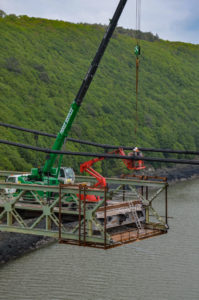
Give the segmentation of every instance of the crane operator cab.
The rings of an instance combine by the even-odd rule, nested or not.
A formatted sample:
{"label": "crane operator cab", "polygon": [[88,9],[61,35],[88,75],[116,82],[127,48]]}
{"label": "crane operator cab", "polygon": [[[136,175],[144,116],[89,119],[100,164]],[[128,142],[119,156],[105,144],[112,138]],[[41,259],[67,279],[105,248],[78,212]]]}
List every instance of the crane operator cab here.
{"label": "crane operator cab", "polygon": [[137,148],[139,147],[135,147],[134,149],[133,147],[133,151],[128,153],[128,156],[133,156],[137,158],[141,158],[138,160],[133,160],[133,159],[128,161],[128,169],[137,170],[145,169],[147,167],[144,165],[144,161],[142,159],[143,155],[141,151]]}
{"label": "crane operator cab", "polygon": [[74,184],[75,180],[75,174],[73,169],[68,167],[61,167],[60,170],[59,176],[58,178],[59,182],[66,184]]}

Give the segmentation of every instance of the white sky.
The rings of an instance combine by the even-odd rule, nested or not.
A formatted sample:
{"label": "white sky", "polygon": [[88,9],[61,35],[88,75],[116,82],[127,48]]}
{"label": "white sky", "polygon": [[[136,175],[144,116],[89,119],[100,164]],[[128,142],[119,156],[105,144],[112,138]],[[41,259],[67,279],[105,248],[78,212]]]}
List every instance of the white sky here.
{"label": "white sky", "polygon": [[[160,38],[167,39],[171,41],[180,41],[194,43],[199,43],[199,0],[142,0],[141,21],[141,31],[149,31],[160,36]],[[37,0],[0,0],[0,8],[8,14],[25,15],[53,19],[57,19],[76,23],[80,22],[108,24],[115,10],[119,0]],[[128,28],[135,28],[135,8],[136,0],[128,0],[125,8],[118,25]]]}

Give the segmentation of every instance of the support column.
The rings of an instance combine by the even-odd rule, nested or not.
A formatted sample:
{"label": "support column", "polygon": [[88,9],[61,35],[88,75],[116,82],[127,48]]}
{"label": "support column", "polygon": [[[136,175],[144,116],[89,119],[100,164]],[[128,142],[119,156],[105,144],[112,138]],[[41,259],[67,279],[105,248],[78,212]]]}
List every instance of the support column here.
{"label": "support column", "polygon": [[47,214],[46,217],[46,230],[51,230],[51,219]]}
{"label": "support column", "polygon": [[7,213],[7,225],[10,226],[13,224],[13,217],[12,212],[13,208],[12,204],[8,202],[7,204],[6,202],[4,207]]}
{"label": "support column", "polygon": [[88,222],[88,236],[92,236],[92,220],[89,219]]}
{"label": "support column", "polygon": [[165,222],[167,226],[168,224],[168,196],[167,191],[168,185],[166,185],[165,192]]}
{"label": "support column", "polygon": [[[149,208],[147,205],[146,210],[146,223],[149,223]],[[148,186],[146,186],[146,199],[148,202]]]}
{"label": "support column", "polygon": [[7,225],[10,226],[13,224],[13,219],[12,212],[11,211],[7,211]]}

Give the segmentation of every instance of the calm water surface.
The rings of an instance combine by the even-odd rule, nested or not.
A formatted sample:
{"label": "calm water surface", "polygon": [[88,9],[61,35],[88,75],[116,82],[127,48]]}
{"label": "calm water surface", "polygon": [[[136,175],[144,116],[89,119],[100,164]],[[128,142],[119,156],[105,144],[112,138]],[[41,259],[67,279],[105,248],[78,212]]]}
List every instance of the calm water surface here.
{"label": "calm water surface", "polygon": [[169,215],[175,217],[170,222],[170,230],[168,234],[106,251],[95,249],[55,244],[34,252],[1,267],[0,272],[0,299],[18,299],[22,300],[37,299],[91,300],[95,300],[139,299],[168,300],[183,299],[188,300],[199,299],[199,179],[191,181],[181,182],[169,188]]}

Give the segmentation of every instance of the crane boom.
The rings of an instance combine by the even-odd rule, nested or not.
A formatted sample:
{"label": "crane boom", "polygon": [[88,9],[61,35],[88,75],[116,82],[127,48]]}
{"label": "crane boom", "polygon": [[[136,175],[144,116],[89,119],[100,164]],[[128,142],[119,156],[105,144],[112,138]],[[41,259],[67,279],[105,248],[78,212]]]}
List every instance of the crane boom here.
{"label": "crane boom", "polygon": [[[120,0],[112,19],[111,18],[110,23],[102,40],[94,58],[85,77],[79,90],[75,98],[75,99],[71,105],[70,109],[58,135],[52,148],[54,150],[60,150],[64,143],[65,138],[67,137],[72,125],[75,118],[77,114],[83,100],[90,85],[96,72],[101,59],[105,51],[111,37],[116,27],[118,21],[127,1],[128,0]],[[55,161],[57,157],[57,154],[50,154],[49,158],[46,161],[42,171],[43,175],[50,175]]]}

